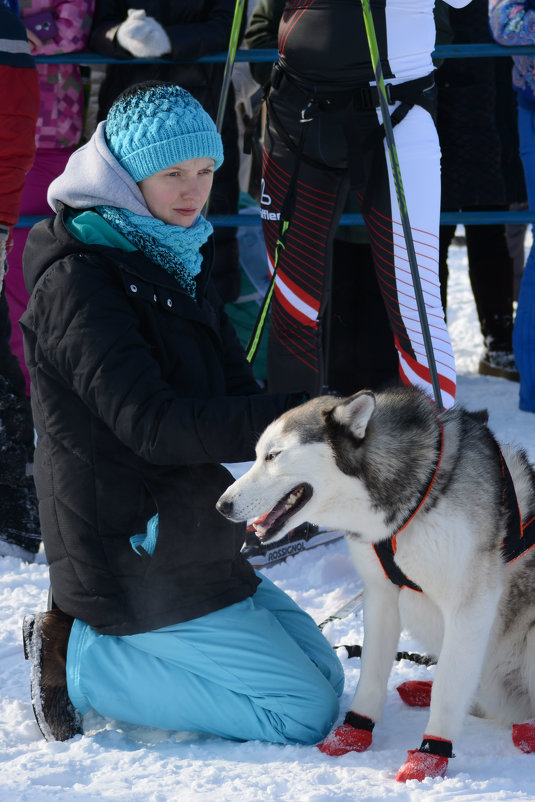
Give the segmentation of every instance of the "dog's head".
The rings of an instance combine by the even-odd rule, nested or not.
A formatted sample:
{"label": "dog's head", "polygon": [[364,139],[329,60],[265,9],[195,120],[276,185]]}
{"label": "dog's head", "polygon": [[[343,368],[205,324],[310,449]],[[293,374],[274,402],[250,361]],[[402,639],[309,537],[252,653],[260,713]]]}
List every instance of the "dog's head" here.
{"label": "dog's head", "polygon": [[363,508],[369,507],[369,500],[363,484],[358,481],[360,466],[359,450],[364,440],[367,427],[376,405],[374,393],[363,391],[344,400],[324,395],[287,412],[268,426],[257,443],[255,461],[250,470],[230,486],[217,502],[218,511],[232,521],[253,521],[257,536],[265,542],[275,542],[304,521],[333,528],[350,529],[355,524],[354,515],[341,500],[348,495]]}

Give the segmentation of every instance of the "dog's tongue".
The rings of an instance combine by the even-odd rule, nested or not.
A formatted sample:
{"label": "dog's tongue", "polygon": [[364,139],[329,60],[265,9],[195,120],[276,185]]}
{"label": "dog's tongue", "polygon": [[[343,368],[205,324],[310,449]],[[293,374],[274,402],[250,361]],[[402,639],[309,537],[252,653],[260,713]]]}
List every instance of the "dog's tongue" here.
{"label": "dog's tongue", "polygon": [[300,486],[294,489],[280,500],[271,511],[256,518],[252,523],[257,536],[261,539],[265,538],[270,530],[278,519],[283,515],[291,508],[302,493],[302,487]]}
{"label": "dog's tongue", "polygon": [[269,512],[259,516],[255,519],[253,520],[251,524],[255,529],[264,522],[269,515]]}
{"label": "dog's tongue", "polygon": [[269,521],[266,526],[265,521],[270,518],[270,515],[276,519],[277,516],[272,516],[273,511],[271,511],[259,516],[253,520],[251,526],[254,528],[257,535],[260,539],[264,537],[269,527]]}

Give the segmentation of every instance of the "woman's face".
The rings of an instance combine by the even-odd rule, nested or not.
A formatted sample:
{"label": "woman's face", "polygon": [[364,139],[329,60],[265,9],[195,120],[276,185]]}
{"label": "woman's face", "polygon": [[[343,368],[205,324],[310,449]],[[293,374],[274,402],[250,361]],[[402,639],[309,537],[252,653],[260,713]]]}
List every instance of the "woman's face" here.
{"label": "woman's face", "polygon": [[214,160],[206,157],[186,160],[149,176],[138,183],[148,208],[153,216],[170,225],[178,225],[186,228],[191,226],[196,220],[207,200],[212,187],[214,170]]}

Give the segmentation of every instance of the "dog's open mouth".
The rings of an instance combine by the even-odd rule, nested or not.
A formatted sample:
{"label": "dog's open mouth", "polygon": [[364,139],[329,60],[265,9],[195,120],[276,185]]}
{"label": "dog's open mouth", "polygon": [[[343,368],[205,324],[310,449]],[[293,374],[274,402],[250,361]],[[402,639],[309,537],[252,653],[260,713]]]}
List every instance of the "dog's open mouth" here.
{"label": "dog's open mouth", "polygon": [[294,488],[278,502],[272,510],[254,520],[252,524],[259,539],[264,540],[269,540],[278,533],[288,520],[292,516],[311,498],[313,493],[312,486],[307,483],[303,483]]}

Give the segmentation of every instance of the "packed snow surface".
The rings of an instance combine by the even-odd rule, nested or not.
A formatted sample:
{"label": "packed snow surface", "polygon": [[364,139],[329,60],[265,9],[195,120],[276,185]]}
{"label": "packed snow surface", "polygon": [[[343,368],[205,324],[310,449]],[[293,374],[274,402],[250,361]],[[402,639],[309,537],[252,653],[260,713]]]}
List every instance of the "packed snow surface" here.
{"label": "packed snow surface", "polygon": [[[456,742],[446,778],[400,784],[394,779],[409,750],[420,745],[428,711],[403,705],[395,688],[401,682],[411,679],[432,679],[434,670],[404,660],[393,665],[383,721],[376,726],[370,751],[331,758],[314,747],[273,745],[259,742],[237,743],[203,735],[137,728],[91,714],[85,718],[85,734],[65,743],[47,743],[41,737],[30,705],[29,666],[24,660],[21,639],[22,617],[28,613],[46,609],[49,576],[43,552],[32,566],[13,558],[0,558],[0,802],[67,800],[74,802],[113,800],[130,802],[335,802],[434,801],[477,802],[535,800],[535,755],[525,755],[513,746],[509,729],[469,716],[462,734]],[[504,380],[479,376],[476,369],[483,346],[468,278],[465,249],[459,245],[451,247],[448,320],[456,354],[458,373],[458,401],[469,409],[489,409],[490,425],[500,440],[522,445],[535,463],[535,416],[518,410],[518,385]],[[360,591],[360,581],[349,558],[345,542],[340,540],[267,569],[269,576],[320,623]],[[362,644],[362,613],[326,625],[324,633],[332,644]],[[349,705],[359,677],[359,658],[348,659],[344,647],[337,650],[346,672],[346,687],[341,706],[341,720]],[[399,648],[419,652],[421,646],[404,635]],[[234,467],[238,474],[245,466]]]}

